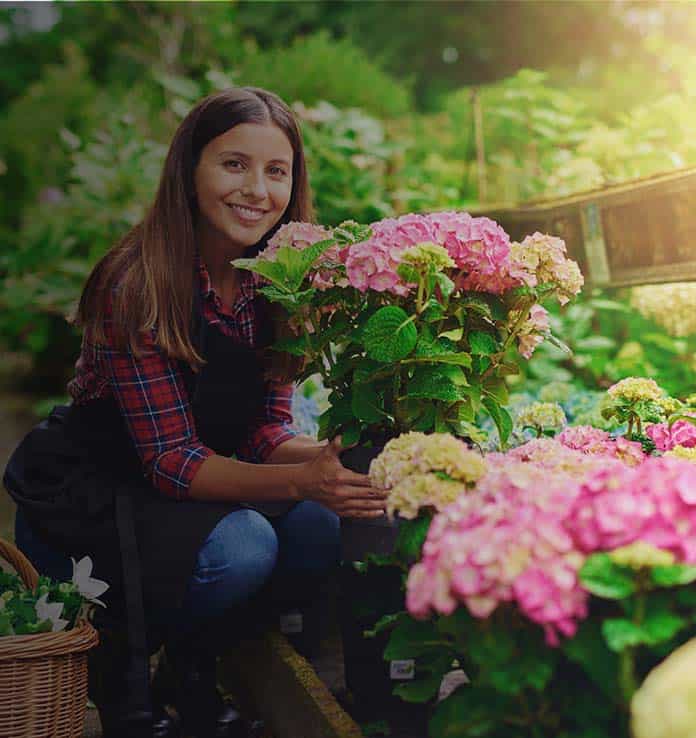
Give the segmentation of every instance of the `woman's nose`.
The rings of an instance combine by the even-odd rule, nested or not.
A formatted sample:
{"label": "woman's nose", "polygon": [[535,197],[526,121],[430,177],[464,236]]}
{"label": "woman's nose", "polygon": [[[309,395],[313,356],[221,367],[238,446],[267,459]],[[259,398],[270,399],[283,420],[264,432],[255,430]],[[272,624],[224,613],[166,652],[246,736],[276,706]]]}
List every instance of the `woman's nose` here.
{"label": "woman's nose", "polygon": [[256,172],[251,169],[247,171],[242,188],[242,193],[247,196],[258,198],[264,198],[267,193],[265,178],[261,172]]}

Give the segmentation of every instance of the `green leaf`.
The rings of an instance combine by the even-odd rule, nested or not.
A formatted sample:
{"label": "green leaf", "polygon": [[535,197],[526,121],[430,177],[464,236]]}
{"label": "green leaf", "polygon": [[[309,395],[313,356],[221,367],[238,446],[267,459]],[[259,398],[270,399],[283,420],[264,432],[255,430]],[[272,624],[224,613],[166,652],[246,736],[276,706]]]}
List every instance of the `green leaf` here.
{"label": "green leaf", "polygon": [[584,588],[591,593],[597,596],[608,599],[622,599],[629,596],[635,592],[635,585],[633,573],[614,563],[607,553],[596,553],[588,557],[580,571],[580,580]]}
{"label": "green leaf", "polygon": [[289,353],[296,356],[305,356],[306,348],[307,348],[305,338],[304,336],[293,336],[280,339],[271,346],[272,350],[276,351]]}
{"label": "green leaf", "polygon": [[391,660],[416,658],[420,655],[440,650],[443,646],[443,642],[432,621],[416,621],[409,617],[399,622],[392,632],[384,652],[384,660]]}
{"label": "green leaf", "polygon": [[576,340],[575,347],[582,351],[608,351],[614,349],[616,346],[616,341],[608,336],[596,335]]}
{"label": "green leaf", "polygon": [[513,421],[507,410],[499,405],[495,399],[489,396],[484,396],[481,401],[484,406],[493,420],[497,427],[502,447],[506,444],[511,432],[513,428]]}
{"label": "green leaf", "polygon": [[498,348],[495,338],[489,333],[482,331],[472,331],[468,336],[470,351],[471,354],[486,356],[489,356],[497,352]]}
{"label": "green leaf", "polygon": [[619,660],[616,653],[606,648],[599,620],[587,619],[581,623],[574,637],[563,641],[562,648],[569,659],[580,665],[583,669],[605,694],[613,699],[616,691],[616,682],[619,670]]}
{"label": "green leaf", "polygon": [[396,686],[392,693],[406,702],[413,703],[423,703],[434,697],[438,694],[442,678],[442,674],[436,673],[421,678],[417,678],[413,681],[403,683]]}
{"label": "green leaf", "polygon": [[439,400],[445,402],[456,402],[462,399],[460,389],[444,371],[444,367],[436,366],[424,366],[416,368],[413,376],[407,384],[407,396],[411,399],[426,399]]}
{"label": "green leaf", "polygon": [[438,704],[428,727],[428,735],[434,738],[501,738],[510,736],[509,727],[504,724],[504,718],[509,709],[509,698],[492,689],[462,685],[449,696]]}
{"label": "green leaf", "polygon": [[429,359],[435,363],[444,364],[450,364],[467,368],[471,368],[472,362],[471,355],[465,352],[457,352],[449,354],[442,354],[432,357]]}
{"label": "green leaf", "polygon": [[654,584],[663,587],[670,587],[688,584],[696,581],[696,566],[676,564],[677,565],[659,566],[653,567],[650,571],[651,578]]}
{"label": "green leaf", "polygon": [[265,296],[272,302],[280,303],[289,313],[295,312],[297,308],[310,303],[317,292],[313,287],[303,291],[290,293],[278,288],[274,284],[260,288],[258,291]]}
{"label": "green leaf", "polygon": [[370,629],[363,631],[363,635],[368,638],[373,638],[384,631],[389,629],[396,625],[400,620],[408,616],[403,612],[395,613],[384,615],[376,622],[372,629]]}
{"label": "green leaf", "polygon": [[382,420],[386,415],[381,408],[382,402],[374,384],[355,382],[352,387],[351,402],[352,411],[356,418],[366,423],[376,423]]}
{"label": "green leaf", "polygon": [[361,427],[355,422],[344,429],[341,434],[343,448],[346,448],[359,442],[361,434]]}
{"label": "green leaf", "polygon": [[400,520],[399,529],[395,546],[396,550],[406,561],[411,562],[418,560],[429,529],[432,518],[428,515],[422,513],[413,520]]}
{"label": "green leaf", "polygon": [[642,624],[645,635],[646,641],[649,645],[656,645],[671,640],[681,629],[687,625],[686,619],[680,616],[663,609],[655,612],[647,614]]}
{"label": "green leaf", "polygon": [[245,269],[261,275],[276,285],[281,292],[290,292],[288,287],[286,271],[283,266],[275,262],[271,262],[257,257],[252,259],[248,258],[237,259],[232,261],[232,265],[239,269]]}
{"label": "green leaf", "polygon": [[483,393],[494,398],[501,406],[506,405],[509,401],[509,393],[507,385],[504,379],[495,377],[485,380],[483,387]]}
{"label": "green leaf", "polygon": [[405,357],[415,348],[418,338],[417,330],[413,322],[404,310],[396,306],[386,306],[377,311],[368,321],[364,330],[363,339],[367,355],[374,360],[386,363],[395,362]]}
{"label": "green leaf", "polygon": [[440,290],[442,295],[445,299],[449,298],[454,290],[455,285],[453,281],[445,274],[440,272],[435,275],[435,281]]}
{"label": "green leaf", "polygon": [[609,648],[613,651],[618,653],[626,648],[638,645],[646,642],[646,637],[645,633],[641,627],[629,620],[621,618],[607,619],[602,624],[602,632],[605,640]]}

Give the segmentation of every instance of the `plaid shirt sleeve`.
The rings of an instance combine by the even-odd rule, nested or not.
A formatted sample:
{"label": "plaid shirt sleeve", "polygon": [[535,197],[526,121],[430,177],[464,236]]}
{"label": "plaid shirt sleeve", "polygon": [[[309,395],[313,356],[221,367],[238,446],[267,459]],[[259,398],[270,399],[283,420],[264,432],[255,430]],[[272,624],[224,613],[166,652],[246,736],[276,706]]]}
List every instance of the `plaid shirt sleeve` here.
{"label": "plaid shirt sleeve", "polygon": [[96,347],[95,353],[102,372],[108,377],[111,390],[117,400],[135,446],[142,462],[145,475],[162,494],[179,499],[187,498],[190,484],[204,460],[215,453],[197,439],[194,421],[183,378],[176,365],[154,344],[152,337],[144,341],[143,352],[137,358],[131,351],[113,349],[112,321],[108,315],[105,327],[107,344]]}
{"label": "plaid shirt sleeve", "polygon": [[263,411],[251,428],[246,440],[237,450],[238,459],[254,463],[264,463],[275,448],[284,442],[298,435],[298,431],[291,427],[293,419],[291,411],[291,407],[293,392],[293,385],[270,380],[267,384],[266,393]]}

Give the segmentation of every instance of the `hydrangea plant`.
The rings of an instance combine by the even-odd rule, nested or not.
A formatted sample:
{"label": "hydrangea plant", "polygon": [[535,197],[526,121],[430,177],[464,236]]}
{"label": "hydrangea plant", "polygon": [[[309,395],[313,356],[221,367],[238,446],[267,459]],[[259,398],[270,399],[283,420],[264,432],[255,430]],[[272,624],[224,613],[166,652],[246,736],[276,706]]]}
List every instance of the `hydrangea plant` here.
{"label": "hydrangea plant", "polygon": [[346,222],[333,229],[295,222],[281,227],[256,259],[235,259],[234,266],[255,271],[270,282],[262,290],[268,299],[284,306],[295,335],[278,343],[275,348],[307,358],[302,378],[318,372],[329,392],[329,407],[319,421],[320,438],[343,434],[345,444],[393,436],[406,431],[445,432],[469,438],[477,436],[475,421],[481,412],[493,418],[503,445],[512,430],[512,420],[505,408],[508,398],[505,376],[516,373],[521,357],[529,358],[537,345],[551,336],[547,312],[540,303],[549,298],[564,304],[581,289],[583,280],[577,265],[566,257],[564,241],[537,233],[513,244],[505,231],[492,220],[457,211],[387,218],[367,226]]}
{"label": "hydrangea plant", "polygon": [[[649,380],[633,377],[608,389],[604,407],[617,406],[630,421],[630,413],[648,413],[660,423],[643,418],[645,435],[655,441],[649,448],[630,433],[615,435],[589,425],[567,426],[553,438],[543,435],[507,451],[482,454],[458,440],[407,434],[390,442],[369,470],[373,480],[391,488],[388,505],[391,513],[405,511],[421,538],[412,542],[406,585],[406,612],[387,615],[375,626],[374,633],[390,632],[385,659],[416,659],[416,679],[394,689],[404,700],[433,703],[429,737],[460,736],[543,736],[628,738],[631,710],[635,734],[641,736],[637,720],[657,703],[659,674],[669,670],[658,667],[639,690],[642,680],[667,655],[696,634],[694,582],[696,577],[696,426],[689,411]],[[445,698],[437,700],[444,676],[462,668],[470,679]],[[690,692],[682,689],[678,707],[686,711]],[[439,453],[427,452],[428,442],[438,445]]]}

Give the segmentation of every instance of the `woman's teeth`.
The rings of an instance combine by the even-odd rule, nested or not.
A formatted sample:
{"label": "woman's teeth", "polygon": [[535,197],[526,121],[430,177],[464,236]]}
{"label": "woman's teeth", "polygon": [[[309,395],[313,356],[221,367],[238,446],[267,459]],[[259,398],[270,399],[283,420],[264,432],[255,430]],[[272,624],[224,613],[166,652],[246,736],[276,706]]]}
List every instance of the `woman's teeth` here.
{"label": "woman's teeth", "polygon": [[243,218],[247,220],[259,220],[263,217],[265,213],[263,210],[259,210],[236,205],[229,206]]}

